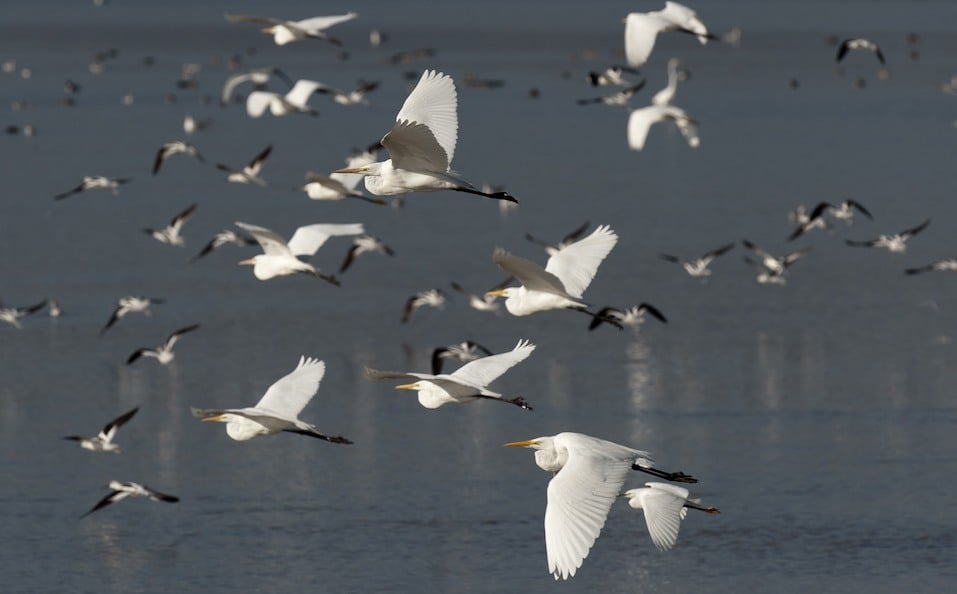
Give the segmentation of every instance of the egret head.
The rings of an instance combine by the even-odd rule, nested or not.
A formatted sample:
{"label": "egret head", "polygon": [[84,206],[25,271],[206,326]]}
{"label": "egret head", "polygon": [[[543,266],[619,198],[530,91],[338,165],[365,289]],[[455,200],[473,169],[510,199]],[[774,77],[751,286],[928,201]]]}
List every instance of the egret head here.
{"label": "egret head", "polygon": [[381,171],[383,163],[381,162],[377,162],[355,167],[348,167],[336,171],[333,173],[339,173],[356,174],[364,176],[376,176],[381,175]]}
{"label": "egret head", "polygon": [[506,288],[498,289],[486,292],[484,296],[494,298],[499,297],[503,297],[508,298],[515,295],[517,288],[512,287]]}

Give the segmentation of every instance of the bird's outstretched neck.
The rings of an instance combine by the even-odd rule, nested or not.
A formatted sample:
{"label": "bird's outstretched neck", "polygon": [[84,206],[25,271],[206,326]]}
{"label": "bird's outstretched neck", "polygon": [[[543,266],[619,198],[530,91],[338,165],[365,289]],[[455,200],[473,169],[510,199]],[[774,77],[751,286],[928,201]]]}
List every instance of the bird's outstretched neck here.
{"label": "bird's outstretched neck", "polygon": [[673,482],[686,483],[696,483],[699,481],[692,476],[679,471],[680,472],[667,472],[652,468],[643,467],[636,463],[632,465],[632,469],[650,474],[657,477]]}
{"label": "bird's outstretched neck", "polygon": [[518,204],[518,200],[506,192],[505,191],[488,193],[478,190],[462,186],[459,186],[451,189],[458,191],[482,196],[493,199],[509,201]]}

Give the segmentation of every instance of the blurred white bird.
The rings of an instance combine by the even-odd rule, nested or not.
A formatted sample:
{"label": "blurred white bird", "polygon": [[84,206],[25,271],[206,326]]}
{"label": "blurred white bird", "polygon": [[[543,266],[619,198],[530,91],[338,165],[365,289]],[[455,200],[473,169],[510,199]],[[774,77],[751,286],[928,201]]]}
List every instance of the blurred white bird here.
{"label": "blurred white bird", "polygon": [[683,109],[670,105],[650,105],[632,111],[629,118],[627,128],[627,136],[629,147],[633,150],[643,150],[650,127],[654,124],[666,121],[673,121],[692,149],[700,146],[700,139],[697,133],[697,122],[688,115]]}
{"label": "blurred white bird", "polygon": [[522,447],[535,449],[535,462],[541,469],[554,474],[548,485],[544,526],[548,567],[555,579],[572,577],[581,566],[604,525],[609,511],[631,470],[645,472],[669,481],[693,483],[698,480],[681,472],[669,473],[653,468],[653,460],[650,453],[579,433],[562,432],[556,435],[505,444],[506,447]]}
{"label": "blurred white bird", "polygon": [[563,248],[581,239],[590,226],[590,222],[586,221],[585,223],[565,235],[559,243],[553,245],[528,233],[525,234],[525,239],[544,248],[547,255],[552,256],[559,252]]}
{"label": "blurred white bird", "polygon": [[500,308],[495,294],[489,294],[504,288],[509,284],[514,281],[514,277],[510,276],[488,290],[484,295],[478,295],[471,293],[454,281],[450,283],[451,287],[456,291],[469,297],[469,306],[476,310],[486,312],[497,312]]}
{"label": "blurred white bird", "polygon": [[659,257],[664,260],[679,264],[690,276],[699,278],[710,276],[712,272],[709,267],[712,261],[730,250],[734,247],[734,243],[730,243],[708,252],[698,258],[691,260],[685,260],[673,255],[665,254],[660,254]]}
{"label": "blurred white bird", "polygon": [[595,104],[599,103],[610,106],[627,106],[633,96],[645,86],[646,82],[643,80],[637,84],[633,85],[615,93],[594,98],[576,100],[576,104],[583,105]]}
{"label": "blurred white bird", "polygon": [[297,417],[317,393],[325,372],[325,365],[323,361],[302,356],[296,368],[271,385],[255,406],[237,409],[191,409],[194,416],[199,417],[205,422],[226,422],[226,434],[236,441],[246,441],[257,437],[285,432],[300,434],[339,444],[351,444],[351,441],[341,436],[329,436],[318,431],[314,425],[301,420]]}
{"label": "blurred white bird", "polygon": [[264,187],[268,184],[259,176],[263,167],[272,150],[272,145],[269,145],[257,155],[245,166],[242,169],[236,170],[226,165],[219,163],[216,164],[217,169],[227,172],[227,181],[232,183],[253,184]]}
{"label": "blurred white bird", "polygon": [[232,244],[240,246],[253,245],[257,243],[255,239],[240,234],[232,230],[225,230],[216,234],[206,245],[201,252],[192,258],[191,261],[195,261],[207,255],[213,251],[225,245]]}
{"label": "blurred white bird", "polygon": [[256,90],[264,90],[269,81],[274,77],[284,81],[288,88],[292,87],[294,83],[283,71],[275,67],[257,68],[244,73],[235,74],[229,77],[224,84],[221,94],[220,105],[225,106],[231,101],[233,91],[237,86],[246,82],[251,82],[255,86]]}
{"label": "blurred white bird", "polygon": [[791,265],[808,254],[812,248],[809,247],[778,257],[767,252],[749,240],[745,239],[741,243],[756,256],[758,260],[745,257],[745,261],[760,270],[756,281],[760,284],[767,284],[782,285],[786,284],[786,271]]}
{"label": "blurred white bird", "polygon": [[370,235],[361,235],[353,238],[353,244],[347,253],[339,269],[340,274],[346,271],[359,256],[366,253],[379,253],[390,256],[394,256],[394,250],[380,240]]}
{"label": "blurred white bird", "polygon": [[130,411],[122,415],[111,421],[95,437],[68,436],[63,439],[79,442],[80,447],[84,449],[96,452],[105,452],[120,453],[120,447],[112,442],[118,429],[131,419],[138,412],[138,406]]}
{"label": "blurred white bird", "polygon": [[622,496],[629,497],[629,507],[643,510],[648,531],[656,547],[660,550],[669,550],[676,544],[681,521],[685,519],[688,508],[695,509],[711,514],[719,514],[720,510],[714,507],[702,507],[699,499],[691,499],[688,489],[660,482],[647,482],[644,487],[627,490]]}
{"label": "blurred white bird", "polygon": [[450,166],[456,148],[458,125],[456,89],[452,78],[442,73],[426,70],[396,116],[396,124],[381,140],[382,145],[388,150],[391,158],[385,161],[341,169],[337,173],[354,173],[366,176],[365,188],[374,195],[392,195],[420,191],[454,190],[512,202],[518,201],[506,192],[486,193],[452,172]]}
{"label": "blurred white bird", "polygon": [[633,67],[640,67],[647,61],[654,47],[658,33],[675,31],[693,34],[697,36],[702,45],[706,44],[709,39],[717,39],[714,35],[708,33],[707,28],[697,17],[695,12],[689,8],[676,2],[667,1],[663,10],[644,13],[635,12],[628,14],[625,18],[625,53],[629,65]]}
{"label": "blurred white bird", "polygon": [[133,352],[128,358],[126,364],[130,365],[143,356],[157,359],[160,364],[165,365],[169,364],[175,357],[172,349],[181,337],[187,333],[196,330],[199,326],[197,323],[177,330],[170,334],[165,343],[153,349],[147,348],[141,348]]}
{"label": "blurred white bird", "polygon": [[304,79],[300,79],[295,84],[285,95],[267,91],[253,91],[247,97],[246,104],[247,114],[254,119],[263,115],[267,109],[275,116],[279,117],[297,113],[304,113],[314,116],[319,116],[318,112],[308,105],[309,98],[322,86],[319,82]]}
{"label": "blurred white bird", "polygon": [[426,408],[435,409],[449,403],[465,403],[480,399],[490,399],[509,403],[531,411],[531,408],[523,398],[519,397],[509,399],[503,398],[502,394],[489,390],[486,386],[502,375],[509,369],[529,356],[535,350],[535,345],[526,340],[520,340],[514,348],[510,351],[477,359],[468,363],[451,374],[428,374],[424,373],[379,371],[367,368],[366,375],[369,379],[414,379],[413,383],[396,386],[395,389],[417,391],[420,404]]}
{"label": "blurred white bird", "polygon": [[157,174],[165,161],[172,156],[178,154],[184,154],[192,157],[196,159],[200,162],[205,162],[204,158],[194,146],[183,141],[174,141],[165,144],[159,149],[156,155],[152,171],[153,176]]}
{"label": "blurred white bird", "polygon": [[907,241],[925,229],[930,223],[930,219],[928,219],[915,227],[900,232],[895,234],[885,235],[881,235],[876,239],[863,241],[845,240],[846,244],[852,246],[882,248],[888,249],[891,253],[904,253],[907,248]]}
{"label": "blurred white bird", "polygon": [[110,178],[102,176],[84,176],[81,183],[68,191],[55,195],[53,200],[61,200],[76,194],[95,189],[109,189],[114,196],[118,195],[118,190],[119,186],[130,182],[131,178]]}
{"label": "blurred white bird", "polygon": [[491,356],[494,354],[489,349],[470,340],[467,340],[460,343],[434,349],[431,356],[431,373],[436,376],[442,372],[444,361],[453,359],[463,363],[467,363],[486,356]]}
{"label": "blurred white bird", "polygon": [[924,266],[905,269],[906,274],[911,275],[934,271],[957,271],[957,259],[949,258],[947,259],[938,260],[930,264]]}
{"label": "blurred white bird", "polygon": [[342,105],[369,105],[366,95],[379,87],[379,81],[372,81],[370,82],[361,82],[353,91],[343,91],[324,85],[320,86],[315,92],[330,96],[335,103]]}
{"label": "blurred white bird", "polygon": [[154,501],[175,503],[179,501],[178,497],[160,492],[143,485],[132,482],[122,482],[113,480],[109,483],[109,487],[112,491],[102,499],[90,510],[80,517],[84,517],[102,508],[131,496],[138,497],[147,497]]}
{"label": "blurred white bird", "polygon": [[19,329],[23,328],[18,319],[26,315],[32,314],[40,310],[47,305],[47,301],[45,300],[34,305],[23,307],[4,307],[0,301],[0,321],[6,322]]}
{"label": "blurred white bird", "polygon": [[314,255],[330,237],[357,235],[365,232],[363,224],[317,224],[298,227],[288,242],[275,232],[265,228],[236,221],[237,226],[249,233],[260,245],[265,252],[238,263],[242,265],[254,265],[254,274],[258,280],[268,280],[275,277],[299,273],[310,274],[337,286],[339,282],[335,277],[322,274],[312,265],[302,261],[297,257]]}
{"label": "blurred white bird", "polygon": [[418,293],[408,298],[403,308],[401,323],[407,323],[415,311],[422,307],[427,306],[437,308],[443,308],[446,300],[444,294],[440,289],[432,288]]}
{"label": "blurred white bird", "polygon": [[668,62],[668,81],[667,86],[654,95],[651,101],[652,105],[665,106],[671,104],[676,94],[677,86],[679,75],[678,68],[680,65],[680,60],[676,58],[671,58]]}
{"label": "blurred white bird", "polygon": [[587,329],[593,330],[603,323],[607,323],[610,320],[614,320],[623,326],[632,328],[636,331],[642,326],[645,320],[644,314],[647,313],[658,320],[663,323],[667,323],[667,319],[657,308],[650,304],[643,302],[624,310],[617,309],[613,307],[605,307],[599,310]]}
{"label": "blurred white bird", "polygon": [[593,86],[629,86],[634,83],[624,78],[623,74],[639,75],[639,70],[623,66],[612,66],[602,71],[590,71],[587,75],[586,80]]}
{"label": "blurred white bird", "polygon": [[869,39],[861,38],[846,39],[840,44],[836,59],[837,62],[841,62],[848,52],[852,50],[861,50],[873,52],[883,67],[886,64],[885,59],[879,45]]}
{"label": "blurred white bird", "polygon": [[[328,175],[321,175],[310,172],[306,174],[307,184],[298,189],[306,192],[310,199],[335,201],[342,200],[350,197],[381,205],[386,204],[383,200],[369,197],[355,189],[362,178],[360,174],[355,174],[335,172]],[[376,162],[381,146],[378,142],[364,150],[355,150],[346,160],[347,168],[356,168]]]}
{"label": "blurred white bird", "polygon": [[333,26],[356,18],[358,14],[353,11],[343,15],[321,16],[295,21],[284,20],[270,17],[247,15],[225,15],[226,20],[231,23],[254,23],[270,25],[260,31],[272,35],[276,44],[280,46],[293,42],[311,38],[325,40],[337,46],[342,45],[338,39],[328,37],[323,31]]}
{"label": "blurred white bird", "polygon": [[163,299],[143,297],[144,296],[126,296],[120,298],[117,305],[108,321],[100,332],[101,336],[104,333],[121,318],[130,313],[143,313],[150,316],[149,308],[153,304],[160,304],[165,303]]}
{"label": "blurred white bird", "polygon": [[179,247],[183,247],[185,243],[181,233],[182,228],[185,223],[193,214],[198,206],[194,203],[176,215],[166,227],[161,229],[143,229],[144,232],[160,242]]}

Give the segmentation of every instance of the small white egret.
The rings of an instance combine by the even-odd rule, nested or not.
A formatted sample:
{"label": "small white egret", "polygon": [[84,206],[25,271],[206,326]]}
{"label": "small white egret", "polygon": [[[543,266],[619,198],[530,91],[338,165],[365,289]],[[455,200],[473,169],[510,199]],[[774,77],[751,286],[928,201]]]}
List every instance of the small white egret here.
{"label": "small white egret", "polygon": [[506,192],[486,193],[452,172],[450,167],[456,147],[458,130],[457,95],[453,79],[441,72],[426,70],[398,113],[395,125],[380,141],[392,157],[385,161],[341,169],[337,173],[354,173],[366,176],[365,188],[374,195],[393,195],[419,191],[454,190],[512,202],[518,201]]}
{"label": "small white egret", "polygon": [[689,498],[690,492],[686,488],[659,482],[647,482],[644,487],[627,490],[623,495],[629,498],[629,506],[635,509],[643,510],[648,531],[655,546],[660,550],[670,550],[676,543],[681,521],[685,519],[688,508],[695,509],[711,514],[719,514],[720,510],[714,507],[702,507],[700,499]]}
{"label": "small white egret", "polygon": [[175,357],[172,349],[181,337],[187,333],[195,330],[200,327],[197,323],[177,330],[170,334],[165,342],[154,349],[146,348],[141,348],[133,352],[128,358],[126,362],[128,366],[133,363],[141,357],[148,357],[155,358],[160,364],[165,365],[169,364]]}
{"label": "small white egret", "polygon": [[690,276],[699,278],[710,276],[712,272],[709,267],[712,261],[730,250],[734,247],[735,243],[730,243],[708,252],[698,258],[690,260],[685,260],[673,255],[665,254],[660,254],[659,257],[664,260],[679,264]]}
{"label": "small white egret", "polygon": [[629,147],[633,150],[639,151],[643,150],[650,127],[654,124],[666,121],[673,121],[692,149],[700,146],[700,139],[697,132],[697,122],[681,108],[670,105],[650,105],[632,111],[629,117],[627,128],[627,136]]}
{"label": "small white egret", "polygon": [[61,200],[76,194],[95,189],[109,189],[114,196],[118,195],[118,190],[119,186],[130,182],[131,178],[110,178],[102,176],[84,176],[82,182],[75,187],[67,191],[54,196],[54,200]]}
{"label": "small white egret", "polygon": [[194,203],[176,215],[166,227],[161,229],[143,229],[144,232],[160,242],[179,247],[184,247],[185,243],[181,233],[182,228],[185,223],[193,214],[198,206]]}
{"label": "small white egret", "polygon": [[260,31],[272,35],[276,44],[280,46],[293,42],[311,38],[325,40],[337,46],[342,45],[338,39],[328,37],[323,31],[333,26],[356,18],[358,14],[353,12],[341,15],[321,16],[295,21],[285,20],[269,17],[249,15],[225,15],[226,20],[231,23],[254,23],[270,25]]}
{"label": "small white egret", "polygon": [[426,306],[436,308],[443,308],[446,300],[445,295],[440,289],[432,288],[420,292],[408,298],[403,308],[401,323],[407,323],[415,311],[422,307]]}
{"label": "small white egret", "polygon": [[836,59],[837,62],[841,62],[846,55],[851,50],[861,50],[873,52],[883,67],[886,64],[885,59],[879,45],[869,39],[861,38],[845,39],[839,47]]}
{"label": "small white egret", "polygon": [[930,219],[926,219],[925,221],[915,227],[900,232],[895,234],[885,235],[881,235],[876,239],[864,241],[860,241],[846,240],[846,244],[852,246],[864,247],[885,248],[894,253],[904,253],[907,248],[907,241],[925,229],[930,223]]}
{"label": "small white egret", "polygon": [[322,274],[314,266],[299,259],[299,256],[313,256],[329,238],[336,236],[348,236],[361,234],[365,232],[363,224],[317,224],[298,227],[288,242],[275,232],[265,228],[236,221],[237,226],[249,233],[260,244],[264,253],[238,263],[242,265],[254,265],[254,274],[258,280],[268,280],[275,277],[299,273],[311,274],[336,286],[340,285],[335,277]]}
{"label": "small white egret", "polygon": [[652,105],[665,106],[671,104],[676,94],[677,86],[679,75],[678,68],[680,65],[680,60],[676,58],[671,58],[668,62],[668,81],[667,86],[654,95],[651,101]]}
{"label": "small white egret", "polygon": [[383,242],[377,238],[369,235],[361,235],[353,238],[353,244],[346,255],[339,269],[340,274],[345,272],[352,264],[356,258],[365,253],[379,253],[390,256],[394,256],[394,250]]}
{"label": "small white egret", "polygon": [[304,113],[314,116],[318,116],[318,112],[308,105],[309,98],[323,85],[315,81],[303,79],[297,81],[291,90],[284,95],[267,91],[253,91],[247,97],[246,104],[247,114],[254,119],[263,115],[268,108],[272,115],[279,117],[297,113]]}
{"label": "small white egret", "polygon": [[[505,307],[513,316],[524,316],[538,312],[559,309],[570,309],[583,312],[595,317],[594,313],[588,311],[585,303],[580,302],[582,295],[593,279],[601,263],[618,241],[618,236],[608,225],[602,225],[587,237],[563,247],[550,256],[544,269],[530,261],[511,254],[499,247],[493,252],[493,261],[501,268],[518,279],[523,285],[490,291],[486,295],[506,297]],[[616,325],[616,321],[606,320]]]}
{"label": "small white egret", "polygon": [[557,579],[573,577],[584,561],[605,523],[607,515],[631,470],[645,472],[669,481],[693,483],[698,480],[681,472],[669,473],[654,468],[652,456],[647,452],[579,433],[565,432],[556,435],[503,444],[507,447],[535,448],[535,462],[541,469],[554,474],[547,487],[547,502],[544,524],[546,549],[549,572]]}
{"label": "small white egret", "polygon": [[105,452],[120,453],[120,447],[112,442],[118,429],[132,418],[139,411],[137,407],[111,421],[95,437],[68,436],[63,439],[79,442],[80,447],[84,449],[96,452]]}
{"label": "small white egret", "polygon": [[152,173],[154,176],[158,173],[165,160],[176,154],[185,154],[194,158],[201,162],[205,162],[205,160],[196,147],[183,141],[174,141],[165,144],[158,150],[155,158]]}
{"label": "small white egret", "polygon": [[697,17],[693,10],[676,2],[666,1],[664,9],[645,13],[636,12],[628,14],[625,18],[625,53],[629,65],[633,67],[640,67],[647,61],[653,49],[658,33],[675,31],[693,34],[697,36],[702,45],[706,44],[709,39],[717,39],[714,35],[710,34],[705,26]]}
{"label": "small white egret", "polygon": [[118,299],[118,304],[105,326],[101,329],[100,334],[104,333],[120,319],[130,313],[143,313],[147,315],[151,314],[149,309],[152,304],[160,304],[165,303],[163,299],[145,297],[141,296],[125,296]]}
{"label": "small white egret", "polygon": [[[307,183],[299,189],[306,192],[310,199],[319,200],[337,201],[349,198],[357,198],[369,202],[381,205],[386,204],[383,200],[369,197],[355,189],[363,178],[360,174],[355,174],[335,172],[328,175],[321,175],[310,172],[305,175]],[[346,160],[346,168],[355,168],[364,166],[375,162],[381,146],[378,142],[364,150],[355,150]]]}
{"label": "small white egret", "polygon": [[315,426],[301,420],[297,417],[317,393],[325,372],[325,364],[321,360],[302,356],[295,369],[272,384],[255,406],[237,409],[203,409],[191,408],[193,415],[205,422],[226,422],[226,434],[236,441],[246,441],[257,437],[276,434],[280,432],[290,432],[340,444],[351,444],[351,441],[341,436],[329,436],[318,431]]}
{"label": "small white egret", "polygon": [[483,357],[492,356],[493,354],[489,349],[470,340],[467,340],[460,343],[434,349],[431,356],[431,374],[436,375],[441,374],[444,361],[453,359],[463,363],[467,363]]}
{"label": "small white egret", "polygon": [[293,87],[293,81],[282,71],[275,67],[265,67],[230,76],[224,84],[221,95],[220,105],[225,106],[230,102],[234,89],[240,84],[251,81],[257,90],[264,90],[267,83],[274,77],[278,78],[285,82],[288,88]]}
{"label": "small white egret", "polygon": [[396,386],[395,389],[417,391],[419,403],[424,407],[434,409],[449,403],[465,403],[480,399],[489,399],[513,404],[527,410],[532,409],[522,397],[507,399],[501,394],[490,390],[486,387],[516,364],[526,359],[535,350],[535,345],[523,339],[510,351],[473,360],[451,374],[435,374],[380,371],[366,368],[366,376],[370,379],[410,379],[417,380],[412,383]]}
{"label": "small white egret", "polygon": [[109,487],[112,491],[102,499],[91,509],[80,517],[84,517],[111,504],[118,502],[131,496],[138,497],[146,497],[154,501],[174,503],[179,501],[178,497],[160,492],[143,485],[132,482],[123,482],[114,480],[109,483]]}
{"label": "small white egret", "polygon": [[257,155],[245,166],[242,169],[236,170],[224,164],[220,163],[216,164],[217,169],[227,172],[227,181],[232,183],[251,184],[255,184],[264,187],[268,184],[260,177],[261,170],[272,149],[272,145],[269,145]]}

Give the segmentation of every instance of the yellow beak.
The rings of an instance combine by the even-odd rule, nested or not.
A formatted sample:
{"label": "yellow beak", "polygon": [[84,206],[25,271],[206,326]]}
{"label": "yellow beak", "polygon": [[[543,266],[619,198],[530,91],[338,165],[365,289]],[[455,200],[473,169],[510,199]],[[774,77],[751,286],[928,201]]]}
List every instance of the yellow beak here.
{"label": "yellow beak", "polygon": [[537,439],[532,439],[530,440],[520,441],[503,444],[503,447],[531,447],[539,442]]}
{"label": "yellow beak", "polygon": [[254,265],[255,263],[254,259],[249,259],[238,262],[238,265]]}
{"label": "yellow beak", "polygon": [[200,419],[203,422],[213,422],[220,421],[224,420],[225,415],[218,415],[214,416],[208,417]]}
{"label": "yellow beak", "polygon": [[417,382],[415,383],[407,384],[396,386],[395,389],[404,390],[408,390],[417,391],[418,389],[418,384]]}
{"label": "yellow beak", "polygon": [[353,168],[346,168],[335,171],[334,173],[363,173],[366,169],[363,167],[355,167]]}
{"label": "yellow beak", "polygon": [[485,293],[485,296],[490,297],[496,297],[505,296],[506,294],[506,289],[499,289],[497,290],[489,291]]}

